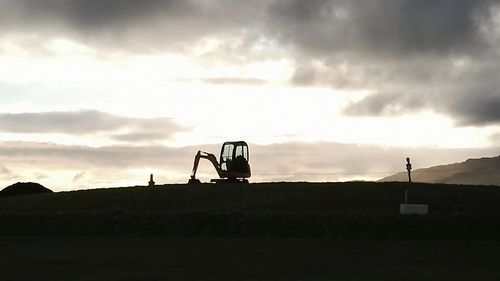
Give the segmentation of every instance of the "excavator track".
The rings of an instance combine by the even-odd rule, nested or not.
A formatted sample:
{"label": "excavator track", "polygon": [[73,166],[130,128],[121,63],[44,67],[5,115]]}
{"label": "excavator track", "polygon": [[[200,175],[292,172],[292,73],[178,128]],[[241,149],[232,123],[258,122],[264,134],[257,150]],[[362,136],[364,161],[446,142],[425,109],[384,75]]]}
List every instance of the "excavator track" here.
{"label": "excavator track", "polygon": [[222,179],[211,179],[210,182],[213,183],[219,184],[234,183],[248,183],[250,182],[246,179],[229,179],[226,178]]}

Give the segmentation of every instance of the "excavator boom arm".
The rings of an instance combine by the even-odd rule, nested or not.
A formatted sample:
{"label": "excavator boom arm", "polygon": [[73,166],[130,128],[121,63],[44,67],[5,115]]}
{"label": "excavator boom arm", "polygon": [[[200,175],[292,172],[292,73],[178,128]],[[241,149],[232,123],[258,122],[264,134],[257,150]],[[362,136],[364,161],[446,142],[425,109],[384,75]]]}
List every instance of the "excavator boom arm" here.
{"label": "excavator boom arm", "polygon": [[215,155],[207,152],[202,151],[198,151],[198,152],[195,157],[194,162],[193,168],[191,176],[191,179],[194,180],[196,179],[196,174],[198,167],[200,159],[206,159],[210,161],[213,165],[217,172],[220,178],[223,178],[225,175],[224,171],[221,169],[219,164]]}

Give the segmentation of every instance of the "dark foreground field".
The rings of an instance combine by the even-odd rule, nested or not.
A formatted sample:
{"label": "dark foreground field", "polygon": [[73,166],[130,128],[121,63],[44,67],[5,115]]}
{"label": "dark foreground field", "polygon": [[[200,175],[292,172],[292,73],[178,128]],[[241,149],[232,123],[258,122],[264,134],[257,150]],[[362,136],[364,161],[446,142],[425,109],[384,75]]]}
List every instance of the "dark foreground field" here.
{"label": "dark foreground field", "polygon": [[484,280],[500,280],[499,259],[500,243],[496,241],[343,241],[323,239],[229,238],[104,237],[0,237],[0,280],[186,280],[288,280],[385,280],[440,280],[469,281]]}
{"label": "dark foreground field", "polygon": [[500,187],[413,184],[410,188],[411,202],[430,204],[429,216],[402,216],[398,213],[405,185],[401,183],[368,183],[285,183],[234,185],[169,185],[152,188],[143,187],[95,190],[0,198],[0,280],[500,280]]}
{"label": "dark foreground field", "polygon": [[399,216],[399,205],[403,198],[404,183],[329,183],[321,184],[299,183],[281,183],[238,185],[200,185],[196,186],[170,185],[148,188],[144,187],[94,190],[13,197],[0,199],[0,235],[165,235],[175,237],[287,237],[349,239],[498,239],[500,235],[500,187],[413,184],[410,188],[410,202],[428,204],[430,209],[429,216]]}

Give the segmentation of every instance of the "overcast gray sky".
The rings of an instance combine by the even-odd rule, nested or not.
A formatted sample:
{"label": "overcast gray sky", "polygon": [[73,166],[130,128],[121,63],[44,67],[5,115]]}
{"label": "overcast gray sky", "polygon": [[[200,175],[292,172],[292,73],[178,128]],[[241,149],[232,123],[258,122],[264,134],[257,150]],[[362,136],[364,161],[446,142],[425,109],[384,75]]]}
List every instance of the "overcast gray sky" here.
{"label": "overcast gray sky", "polygon": [[[376,179],[398,170],[402,159],[411,153],[422,166],[464,160],[470,157],[498,155],[500,128],[500,1],[488,0],[232,0],[39,0],[0,0],[0,136],[2,155],[0,182],[5,185],[17,180],[38,180],[61,190],[78,188],[142,183],[152,171],[164,182],[180,182],[189,175],[191,162],[198,147],[204,147],[217,154],[220,144],[228,140],[247,140],[256,156],[251,162],[256,180],[327,180]],[[208,165],[201,168],[203,177],[215,175]]]}

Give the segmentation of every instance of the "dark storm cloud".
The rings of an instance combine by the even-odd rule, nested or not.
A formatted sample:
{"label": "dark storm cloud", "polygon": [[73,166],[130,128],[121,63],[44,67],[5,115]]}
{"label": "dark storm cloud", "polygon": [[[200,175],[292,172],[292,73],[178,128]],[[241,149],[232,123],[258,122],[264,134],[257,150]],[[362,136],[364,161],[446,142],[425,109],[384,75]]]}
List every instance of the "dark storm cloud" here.
{"label": "dark storm cloud", "polygon": [[353,116],[362,115],[366,116],[375,115],[395,115],[416,112],[423,109],[430,109],[436,112],[451,116],[457,125],[462,126],[494,125],[500,123],[500,114],[498,109],[500,105],[500,82],[496,77],[500,70],[499,57],[495,54],[477,58],[467,58],[464,66],[456,66],[452,59],[445,61],[441,60],[429,62],[432,67],[410,63],[407,67],[398,66],[393,69],[392,81],[387,81],[382,85],[373,88],[375,92],[363,99],[350,105],[345,109],[345,113]]}
{"label": "dark storm cloud", "polygon": [[457,122],[462,125],[491,124],[498,124],[500,121],[500,81],[497,74],[500,73],[500,57],[497,55],[488,57],[488,61],[477,66],[472,67],[467,73],[457,81],[452,81],[454,84],[453,92],[446,95],[452,99],[448,101],[448,108],[451,113],[455,115]]}
{"label": "dark storm cloud", "polygon": [[[112,134],[114,138],[126,141],[142,140],[148,137],[161,138],[166,139],[178,132],[186,129],[179,125],[169,118],[152,118],[148,119],[138,118],[134,118],[119,116],[93,110],[86,110],[84,111],[58,112],[26,113],[9,114],[9,113],[0,114],[0,131],[15,133],[58,133],[78,135],[89,135],[103,133]],[[113,133],[122,130],[127,130],[130,132],[115,136],[114,137]]]}
{"label": "dark storm cloud", "polygon": [[425,110],[429,110],[452,117],[459,126],[480,126],[500,123],[500,81],[496,78],[500,72],[500,29],[498,25],[500,18],[500,0],[440,0],[436,1],[388,0],[363,1],[359,0],[291,0],[287,1],[273,1],[269,9],[272,20],[268,22],[266,31],[282,43],[292,47],[295,51],[296,69],[291,82],[302,86],[312,85],[351,90],[368,90],[372,92],[368,97],[347,107],[344,112],[349,115],[399,115]]}
{"label": "dark storm cloud", "polygon": [[358,0],[291,0],[289,1],[276,1],[271,7],[274,22],[273,29],[283,40],[299,47],[304,51],[314,55],[336,54],[344,52],[366,53],[370,55],[383,54],[391,57],[410,54],[454,52],[466,50],[483,44],[482,40],[477,31],[480,17],[488,17],[488,8],[491,1],[459,0],[418,1],[408,0],[374,0],[370,1]]}
{"label": "dark storm cloud", "polygon": [[27,34],[31,37],[37,37],[39,43],[45,40],[60,37],[68,38],[93,47],[129,52],[162,52],[166,50],[179,51],[191,47],[193,42],[203,36],[213,34],[225,34],[240,30],[242,26],[247,26],[256,21],[259,14],[259,1],[234,1],[219,0],[215,1],[199,0],[143,0],[139,1],[131,0],[49,0],[39,1],[23,0],[0,0],[0,28],[5,34],[16,33]]}
{"label": "dark storm cloud", "polygon": [[360,101],[349,106],[344,111],[345,113],[351,115],[381,115],[390,116],[399,115],[407,113],[411,113],[425,106],[426,101],[423,95],[408,93],[404,94],[398,93],[378,93],[366,97]]}
{"label": "dark storm cloud", "polygon": [[293,45],[299,57],[296,70],[291,81],[297,85],[317,85],[350,90],[370,90],[372,94],[346,108],[344,112],[349,115],[398,115],[429,109],[452,117],[459,126],[469,125],[478,126],[500,123],[499,105],[500,95],[500,81],[496,78],[499,69],[500,31],[498,24],[500,18],[499,1],[441,0],[437,1],[385,0],[363,1],[305,1],[277,1],[274,7],[276,22],[272,29],[281,41]]}
{"label": "dark storm cloud", "polygon": [[[240,63],[262,57],[262,50],[255,54],[252,47],[265,42],[272,42],[276,48],[284,51],[276,56],[287,55],[297,66],[291,82],[297,85],[316,85],[349,90],[370,90],[373,95],[348,107],[345,112],[352,115],[400,114],[420,110],[431,110],[453,117],[458,125],[480,126],[500,123],[498,110],[500,83],[496,77],[499,69],[500,31],[499,24],[500,12],[498,0],[259,0],[252,1],[236,0],[147,0],[143,1],[123,0],[50,0],[40,1],[18,0],[0,0],[0,29],[3,34],[24,34],[29,38],[36,37],[40,43],[58,37],[68,38],[98,49],[104,54],[108,51],[139,52],[171,51],[181,53],[190,48],[201,38],[214,36],[223,42],[216,52],[204,55],[208,61]],[[457,69],[455,62],[462,59],[468,60],[465,66]],[[236,82],[223,79],[204,82],[213,83]],[[40,44],[29,44],[35,48]]]}
{"label": "dark storm cloud", "polygon": [[495,91],[496,96],[487,95],[474,97],[475,96],[468,96],[460,101],[459,103],[455,103],[452,109],[454,113],[458,113],[456,118],[459,125],[467,126],[471,126],[479,124],[498,124],[500,121],[500,93],[497,91]]}
{"label": "dark storm cloud", "polygon": [[124,0],[109,0],[105,1],[91,0],[48,0],[42,1],[20,0],[0,0],[3,29],[12,28],[31,29],[38,25],[42,32],[47,30],[55,32],[65,30],[70,30],[76,33],[93,33],[98,34],[102,32],[123,30],[142,23],[147,23],[147,19],[163,16],[174,16],[179,13],[184,13],[192,10],[191,1],[173,0],[146,0],[142,1]]}
{"label": "dark storm cloud", "polygon": [[44,34],[51,37],[58,35],[72,37],[89,44],[116,44],[118,48],[127,48],[128,43],[134,46],[150,45],[149,49],[164,48],[168,46],[182,47],[179,42],[189,44],[205,35],[228,35],[227,32],[240,32],[253,35],[245,39],[254,40],[266,38],[290,45],[307,57],[338,56],[366,54],[370,56],[382,55],[391,57],[410,54],[462,52],[485,46],[484,41],[478,32],[481,21],[489,17],[489,6],[495,0],[439,0],[435,1],[391,0],[259,0],[253,1],[233,0],[146,0],[142,1],[124,0],[50,0],[40,1],[18,0],[1,0],[0,5],[0,22],[3,30],[13,32],[20,31]]}
{"label": "dark storm cloud", "polygon": [[123,44],[123,40],[140,44],[139,40],[148,38],[157,44],[162,40],[168,42],[181,38],[196,40],[199,36],[224,33],[229,30],[251,31],[256,29],[266,37],[290,43],[305,52],[315,55],[357,50],[371,53],[378,51],[388,54],[452,51],[457,51],[483,44],[477,32],[479,20],[488,16],[488,6],[494,0],[439,0],[435,1],[391,0],[259,0],[253,1],[233,0],[145,0],[141,1],[127,0],[49,0],[41,1],[19,0],[0,0],[0,22],[4,31],[18,31],[45,32],[49,35],[76,35],[81,40],[101,40]]}
{"label": "dark storm cloud", "polygon": [[500,93],[497,89],[486,93],[474,91],[478,89],[473,88],[468,92],[464,93],[459,90],[452,92],[443,92],[440,99],[433,103],[429,100],[433,98],[424,94],[420,95],[406,92],[401,94],[387,94],[379,93],[371,95],[360,101],[352,104],[345,109],[344,113],[351,115],[369,116],[378,115],[392,116],[415,112],[423,108],[430,108],[437,112],[450,114],[454,119],[456,124],[460,126],[491,125],[500,123]]}

